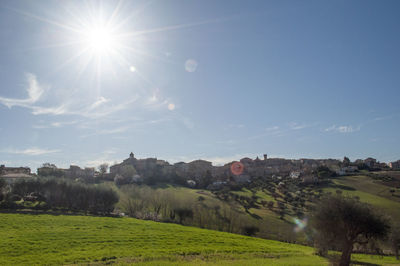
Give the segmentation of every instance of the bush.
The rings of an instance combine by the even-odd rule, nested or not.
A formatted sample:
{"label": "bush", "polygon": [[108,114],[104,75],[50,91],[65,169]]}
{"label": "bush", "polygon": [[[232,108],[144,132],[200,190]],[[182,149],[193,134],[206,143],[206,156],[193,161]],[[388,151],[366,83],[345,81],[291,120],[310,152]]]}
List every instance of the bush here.
{"label": "bush", "polygon": [[177,208],[179,209],[175,209],[174,212],[178,217],[180,225],[181,224],[182,224],[185,219],[188,218],[193,218],[193,210],[188,208]]}
{"label": "bush", "polygon": [[259,233],[259,228],[253,225],[249,226],[246,226],[242,228],[243,232],[243,234],[249,236],[254,236],[258,231]]}

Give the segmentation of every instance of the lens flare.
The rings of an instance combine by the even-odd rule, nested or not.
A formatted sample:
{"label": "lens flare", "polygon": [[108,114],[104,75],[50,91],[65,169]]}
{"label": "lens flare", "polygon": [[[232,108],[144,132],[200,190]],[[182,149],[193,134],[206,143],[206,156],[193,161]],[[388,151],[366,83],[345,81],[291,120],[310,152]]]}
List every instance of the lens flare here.
{"label": "lens flare", "polygon": [[238,175],[242,174],[244,169],[244,165],[240,162],[235,162],[231,165],[230,169],[232,173],[232,174],[237,175]]}
{"label": "lens flare", "polygon": [[297,218],[294,218],[293,221],[294,222],[296,226],[295,226],[294,230],[296,233],[299,232],[303,231],[307,225],[308,224],[308,220],[309,219],[305,218],[301,220]]}
{"label": "lens flare", "polygon": [[175,104],[171,103],[169,104],[167,105],[169,106],[167,106],[170,111],[173,111],[175,108]]}
{"label": "lens flare", "polygon": [[185,70],[188,72],[192,73],[196,71],[198,65],[197,61],[196,61],[192,59],[188,59],[185,63]]}

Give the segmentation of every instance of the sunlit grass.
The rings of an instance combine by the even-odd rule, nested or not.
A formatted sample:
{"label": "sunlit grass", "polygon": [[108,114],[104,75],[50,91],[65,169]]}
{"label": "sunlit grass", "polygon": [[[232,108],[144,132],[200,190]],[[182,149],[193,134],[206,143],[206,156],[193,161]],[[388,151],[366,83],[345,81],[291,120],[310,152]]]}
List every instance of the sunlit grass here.
{"label": "sunlit grass", "polygon": [[[116,218],[81,216],[65,216],[14,214],[0,214],[0,265],[12,265],[55,264],[104,263],[111,261],[123,264],[142,263],[153,265],[199,264],[234,265],[327,265],[329,260],[313,255],[313,248],[304,246],[214,231],[182,226],[174,224],[166,224],[139,220],[131,218]],[[357,259],[379,264],[381,260],[375,256],[356,255]],[[389,257],[384,260],[385,263],[395,263],[394,258]]]}

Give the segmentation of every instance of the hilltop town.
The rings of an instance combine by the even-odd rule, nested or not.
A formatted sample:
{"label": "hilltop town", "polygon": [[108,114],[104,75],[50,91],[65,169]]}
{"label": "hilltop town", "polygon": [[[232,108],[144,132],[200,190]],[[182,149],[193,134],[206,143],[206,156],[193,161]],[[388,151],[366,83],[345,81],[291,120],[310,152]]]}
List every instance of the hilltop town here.
{"label": "hilltop town", "polygon": [[[304,183],[317,183],[321,177],[321,171],[329,175],[344,175],[354,173],[360,170],[371,170],[400,169],[400,160],[388,164],[380,162],[373,158],[359,159],[352,162],[346,157],[342,160],[332,159],[297,159],[269,158],[265,153],[262,159],[258,157],[254,159],[244,158],[237,162],[231,162],[221,166],[213,166],[211,162],[203,160],[196,160],[188,163],[182,162],[171,164],[167,161],[154,158],[137,159],[131,152],[129,157],[122,162],[111,166],[108,174],[105,168],[99,171],[92,167],[81,168],[73,165],[66,169],[60,168],[53,164],[47,163],[37,169],[37,176],[52,176],[79,179],[89,182],[97,180],[109,180],[120,184],[133,183],[142,183],[153,184],[159,182],[168,182],[193,187],[215,189],[228,183],[243,183],[250,182],[252,178],[257,178],[261,177],[277,179],[297,179]],[[12,181],[33,176],[30,169],[26,167],[8,167],[0,165],[0,176]]]}

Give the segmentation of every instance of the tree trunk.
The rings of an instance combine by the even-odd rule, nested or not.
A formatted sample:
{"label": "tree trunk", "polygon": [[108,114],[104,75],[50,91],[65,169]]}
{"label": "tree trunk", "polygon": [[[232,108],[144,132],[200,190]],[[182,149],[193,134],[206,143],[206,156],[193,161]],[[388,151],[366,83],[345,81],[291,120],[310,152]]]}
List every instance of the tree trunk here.
{"label": "tree trunk", "polygon": [[353,251],[353,242],[346,242],[343,247],[342,252],[342,253],[339,265],[342,266],[348,266],[350,264],[352,249]]}

